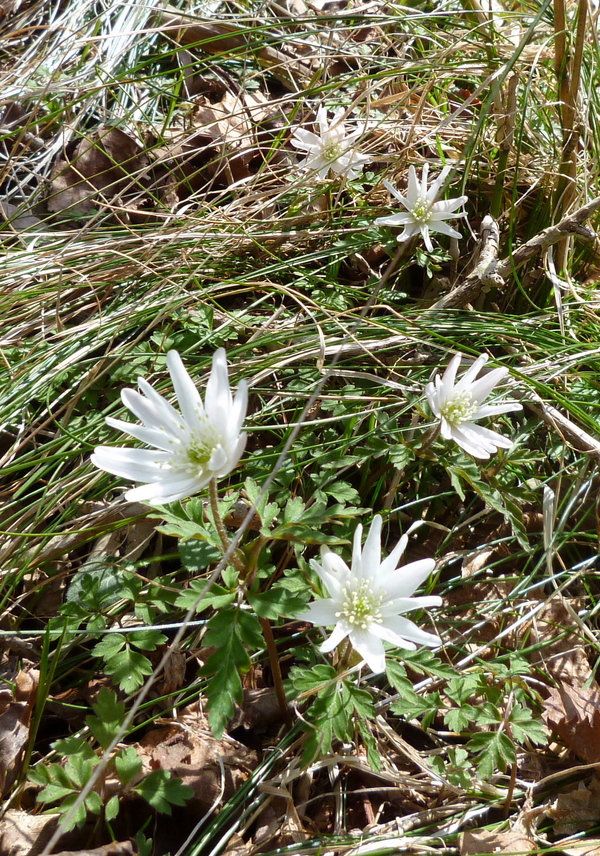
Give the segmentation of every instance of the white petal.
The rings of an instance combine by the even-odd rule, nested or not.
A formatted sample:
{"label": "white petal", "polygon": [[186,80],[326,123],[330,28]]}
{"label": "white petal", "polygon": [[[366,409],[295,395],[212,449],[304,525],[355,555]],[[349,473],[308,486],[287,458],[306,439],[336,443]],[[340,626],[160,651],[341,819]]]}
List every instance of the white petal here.
{"label": "white petal", "polygon": [[433,218],[440,217],[442,218],[450,216],[464,216],[463,212],[460,214],[450,213],[454,212],[468,201],[468,196],[461,196],[445,200],[440,200],[434,203],[431,210]]}
{"label": "white petal", "polygon": [[412,207],[405,196],[403,196],[388,180],[384,180],[383,184],[390,193],[407,209]]}
{"label": "white petal", "polygon": [[321,139],[314,133],[302,128],[295,129],[295,131],[293,136],[290,141],[297,148],[307,151],[311,151],[317,148],[321,149]]}
{"label": "white petal", "polygon": [[508,375],[508,369],[504,367],[500,367],[490,371],[472,383],[470,387],[470,391],[475,401],[479,402],[483,402],[495,387],[499,383]]}
{"label": "white petal", "polygon": [[381,625],[374,625],[372,631],[383,639],[401,647],[413,649],[415,644],[419,646],[436,646],[441,644],[441,639],[437,636],[427,632],[418,627],[411,621],[402,616],[396,616],[398,617],[386,619],[385,623]]}
{"label": "white petal", "polygon": [[414,223],[414,217],[408,212],[399,212],[399,213],[382,217],[376,218],[374,222],[376,225],[396,227],[400,226],[404,226],[408,223]]}
{"label": "white petal", "polygon": [[159,428],[151,428],[130,423],[110,417],[106,417],[107,424],[150,446],[172,453],[178,444],[171,435]]}
{"label": "white petal", "polygon": [[485,353],[480,355],[464,373],[456,385],[455,390],[459,392],[471,387],[480,371],[487,361],[489,356]]}
{"label": "white petal", "polygon": [[349,628],[345,622],[339,621],[336,625],[330,637],[320,646],[320,650],[325,653],[327,653],[335,649],[340,643],[349,633]]}
{"label": "white petal", "polygon": [[435,561],[432,559],[422,559],[408,564],[388,574],[386,589],[387,599],[391,600],[399,598],[409,597],[431,574],[435,567]]}
{"label": "white petal", "polygon": [[389,601],[381,607],[381,614],[385,619],[384,624],[386,624],[388,617],[400,615],[407,612],[418,609],[427,609],[431,607],[441,606],[443,602],[441,597],[432,595],[433,596],[399,597]]}
{"label": "white petal", "polygon": [[426,247],[429,252],[433,252],[433,245],[431,239],[430,240],[429,228],[426,224],[422,224],[421,229],[420,228],[423,238]]}
{"label": "white petal", "polygon": [[135,481],[149,481],[154,480],[164,473],[172,456],[168,453],[159,451],[133,449],[117,447],[97,447],[91,457],[92,463],[99,468],[118,476]]}
{"label": "white petal", "polygon": [[186,433],[186,428],[182,416],[149,384],[142,378],[138,378],[138,383],[144,394],[128,388],[122,389],[121,398],[125,406],[148,427],[160,427],[177,437]]}
{"label": "white petal", "polygon": [[[381,562],[381,540],[382,518],[380,515],[376,515],[373,519],[362,553],[361,567],[362,579],[374,578],[377,576]],[[354,573],[354,562],[352,569]]]}
{"label": "white petal", "polygon": [[399,561],[405,550],[408,540],[406,533],[400,539],[392,551],[381,563],[378,577],[380,578],[389,579],[390,575],[394,573],[398,567]]}
{"label": "white petal", "polygon": [[[409,168],[409,173],[407,197],[408,203],[407,207],[412,209],[417,200],[422,196],[422,185],[419,184],[415,168],[411,165]],[[427,164],[425,164],[423,168],[423,174],[425,178],[425,185],[426,187],[427,168]]]}
{"label": "white petal", "polygon": [[128,490],[124,495],[127,500],[133,502],[140,502],[147,501],[156,504],[164,504],[187,498],[198,492],[208,483],[208,479],[179,478],[161,482],[148,484]]}
{"label": "white petal", "polygon": [[[448,175],[450,171],[451,167],[447,166],[442,169],[442,170],[429,189],[425,188],[428,201],[431,203],[435,202],[442,189]],[[423,170],[424,176],[426,176],[426,168],[429,164],[425,163]]]}
{"label": "white petal", "polygon": [[385,671],[385,652],[383,644],[379,638],[368,631],[352,629],[348,635],[353,648],[361,655],[375,674],[379,674]]}
{"label": "white petal", "polygon": [[481,418],[493,416],[508,412],[522,410],[522,404],[516,401],[509,401],[497,404],[485,405],[481,406],[472,417],[473,421]]}
{"label": "white petal", "polygon": [[428,229],[433,232],[436,232],[454,238],[460,238],[462,237],[461,233],[444,222],[434,222],[430,221],[428,225]]}
{"label": "white petal", "polygon": [[324,598],[310,603],[308,609],[295,617],[296,620],[307,621],[320,626],[329,626],[337,624],[338,620],[335,613],[339,611],[339,606],[334,598]]}
{"label": "white petal", "polygon": [[167,365],[173,384],[182,415],[189,429],[193,430],[201,427],[204,408],[198,391],[190,376],[186,370],[177,351],[172,350],[167,353]]}

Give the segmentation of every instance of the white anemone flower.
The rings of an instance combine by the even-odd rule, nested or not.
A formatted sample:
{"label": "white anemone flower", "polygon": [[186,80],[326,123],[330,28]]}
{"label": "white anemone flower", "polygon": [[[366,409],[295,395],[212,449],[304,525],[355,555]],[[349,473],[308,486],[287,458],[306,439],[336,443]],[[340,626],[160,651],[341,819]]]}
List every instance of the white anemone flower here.
{"label": "white anemone flower", "polygon": [[437,179],[428,188],[428,163],[423,164],[421,183],[419,182],[414,166],[410,165],[407,195],[403,195],[388,182],[384,180],[384,185],[393,196],[402,204],[406,211],[375,219],[375,225],[403,226],[404,230],[397,238],[398,242],[403,242],[421,233],[427,249],[431,252],[433,248],[429,232],[438,232],[451,237],[460,238],[461,234],[446,223],[447,219],[466,216],[464,212],[456,212],[467,200],[467,195],[447,200],[436,201],[451,168],[450,166],[444,167]]}
{"label": "white anemone flower", "polygon": [[346,135],[345,124],[342,120],[345,111],[342,107],[334,113],[331,123],[328,123],[328,112],[326,106],[321,106],[317,113],[317,118],[320,134],[316,134],[303,128],[296,128],[291,140],[292,145],[308,153],[306,158],[301,162],[301,166],[316,171],[321,179],[326,178],[329,170],[348,179],[356,178],[362,169],[363,165],[371,161],[371,157],[356,152],[352,146],[363,131],[356,131]]}
{"label": "white anemone flower", "polygon": [[440,596],[411,596],[415,590],[431,573],[436,563],[431,559],[419,560],[398,568],[399,560],[406,547],[408,534],[404,535],[387,558],[381,561],[381,539],[382,517],[375,515],[364,546],[361,551],[362,525],[357,526],[354,537],[351,570],[340,556],[325,546],[321,549],[321,563],[313,559],[310,564],[324,584],[330,596],[310,603],[308,611],[296,617],[320,626],[335,626],[333,632],[321,647],[321,651],[330,652],[347,637],[354,648],[375,674],[385,671],[385,657],[384,640],[398,647],[414,650],[418,646],[438,646],[441,642],[438,636],[422,630],[401,614],[412,610],[442,605]]}
{"label": "white anemone flower", "polygon": [[138,425],[107,417],[106,423],[155,448],[145,449],[98,447],[91,457],[92,462],[101,469],[123,478],[144,484],[125,492],[127,501],[145,501],[161,504],[189,497],[205,487],[211,479],[225,476],[236,466],[245,448],[246,436],[241,430],[247,407],[247,385],[241,380],[234,400],[230,389],[225,349],[219,348],[214,355],[204,403],[176,351],[168,351],[167,364],[181,411],[177,410],[143,378],[137,378],[141,393],[131,389],[122,390],[122,402],[144,424]]}
{"label": "white anemone flower", "polygon": [[515,401],[484,405],[482,402],[487,398],[497,384],[507,376],[509,370],[504,367],[493,369],[477,379],[477,376],[489,358],[486,353],[478,357],[456,383],[456,375],[463,355],[458,353],[451,360],[442,377],[436,375],[433,381],[427,384],[426,393],[431,411],[440,422],[442,438],[453,440],[465,451],[477,458],[486,459],[496,452],[498,448],[509,449],[514,445],[511,440],[491,430],[474,423],[479,419],[522,409],[522,405]]}

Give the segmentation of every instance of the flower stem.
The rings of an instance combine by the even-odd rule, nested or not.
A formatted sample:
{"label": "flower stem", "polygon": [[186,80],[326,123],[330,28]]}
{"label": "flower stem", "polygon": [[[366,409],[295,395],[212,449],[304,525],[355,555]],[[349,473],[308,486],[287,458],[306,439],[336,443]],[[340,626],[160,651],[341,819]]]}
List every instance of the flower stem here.
{"label": "flower stem", "polygon": [[437,424],[426,434],[421,443],[414,452],[417,454],[421,453],[427,450],[439,435],[441,428],[440,424]]}
{"label": "flower stem", "polygon": [[233,565],[243,578],[246,573],[246,567],[240,552],[236,549],[232,549],[232,545],[219,512],[218,505],[217,480],[214,477],[209,483],[209,492],[210,504],[214,523],[220,538],[224,555],[229,554],[228,557]]}
{"label": "flower stem", "polygon": [[267,648],[273,679],[275,690],[281,713],[285,723],[290,728],[293,723],[291,715],[284,692],[283,683],[278,654],[274,637],[270,621],[266,618],[259,617],[260,623]]}

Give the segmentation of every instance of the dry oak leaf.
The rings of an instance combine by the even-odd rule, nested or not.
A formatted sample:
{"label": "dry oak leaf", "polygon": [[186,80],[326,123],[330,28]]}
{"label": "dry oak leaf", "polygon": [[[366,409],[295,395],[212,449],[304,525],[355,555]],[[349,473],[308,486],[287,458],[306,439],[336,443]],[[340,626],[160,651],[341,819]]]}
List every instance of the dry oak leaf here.
{"label": "dry oak leaf", "polygon": [[39,679],[39,670],[20,671],[15,680],[14,700],[7,703],[0,714],[0,793],[4,793],[11,784],[18,772],[19,758],[29,738],[29,727],[36,696]]}
{"label": "dry oak leaf", "polygon": [[47,203],[48,211],[56,213],[68,210],[72,213],[87,214],[97,209],[100,201],[112,201],[125,195],[130,199],[143,193],[146,184],[149,159],[138,142],[119,128],[110,127],[92,132],[85,138],[78,141],[74,147],[67,146],[60,160],[55,163],[50,177],[50,191]]}
{"label": "dry oak leaf", "polygon": [[478,854],[492,854],[496,853],[509,854],[526,854],[539,851],[534,841],[516,830],[505,832],[492,832],[484,830],[468,831],[461,834],[459,841],[460,856],[478,856]]}
{"label": "dry oak leaf", "polygon": [[581,782],[578,788],[567,793],[560,793],[554,803],[545,810],[545,814],[555,821],[554,831],[557,835],[564,836],[574,835],[587,830],[597,825],[600,820],[600,778],[596,774],[587,786]]}
{"label": "dry oak leaf", "polygon": [[[532,623],[530,644],[534,643],[539,646],[539,650],[532,660],[532,665],[539,665],[557,681],[577,687],[590,686],[595,690],[600,691],[600,687],[592,677],[593,673],[584,646],[579,643],[580,632],[573,618],[562,601],[553,597],[544,607]],[[571,602],[576,612],[578,607],[577,602]]]}
{"label": "dry oak leaf", "polygon": [[0,855],[5,856],[36,856],[41,853],[57,827],[60,816],[58,813],[41,815],[34,815],[18,809],[8,809],[0,820]]}
{"label": "dry oak leaf", "polygon": [[240,743],[227,736],[218,741],[212,734],[203,716],[198,713],[192,714],[189,707],[176,723],[153,729],[144,736],[137,748],[143,763],[143,771],[146,775],[156,769],[168,770],[193,790],[195,808],[201,814],[215,808],[220,802],[228,800],[247,779],[257,763],[256,754]]}
{"label": "dry oak leaf", "polygon": [[548,697],[543,702],[544,708],[542,714],[546,722],[560,737],[565,745],[579,757],[589,763],[600,762],[600,690],[580,688],[560,682],[558,688],[550,688]]}

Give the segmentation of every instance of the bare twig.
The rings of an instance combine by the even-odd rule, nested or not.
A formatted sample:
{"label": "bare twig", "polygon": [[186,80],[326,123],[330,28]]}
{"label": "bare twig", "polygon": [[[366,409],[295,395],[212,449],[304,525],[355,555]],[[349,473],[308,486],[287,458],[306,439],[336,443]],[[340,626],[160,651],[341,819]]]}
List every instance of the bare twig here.
{"label": "bare twig", "polygon": [[[555,225],[549,227],[521,246],[510,255],[499,261],[491,273],[488,267],[482,268],[481,263],[484,247],[481,252],[480,261],[475,269],[466,279],[433,305],[431,309],[461,308],[475,299],[480,293],[493,286],[499,286],[508,275],[535,255],[570,235],[577,234],[589,240],[596,238],[596,234],[581,224],[600,208],[600,198],[599,196]],[[483,235],[484,225],[490,218],[486,217],[482,223],[482,240],[489,242],[490,238]],[[493,275],[494,281],[490,281]]]}

